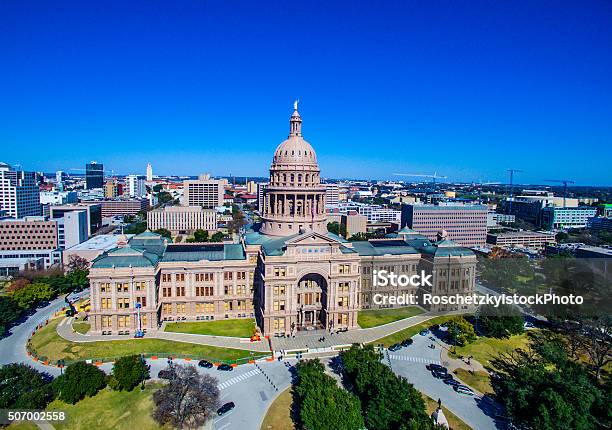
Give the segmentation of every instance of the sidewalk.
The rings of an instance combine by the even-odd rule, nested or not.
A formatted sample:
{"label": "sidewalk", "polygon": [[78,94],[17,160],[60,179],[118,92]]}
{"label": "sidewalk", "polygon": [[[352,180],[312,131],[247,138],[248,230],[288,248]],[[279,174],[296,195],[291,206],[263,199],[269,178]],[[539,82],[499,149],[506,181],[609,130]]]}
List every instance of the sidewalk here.
{"label": "sidewalk", "polygon": [[[263,340],[259,342],[252,342],[239,338],[171,332],[165,332],[161,330],[147,333],[144,339],[158,339],[227,348],[239,349],[265,353],[269,353],[269,348],[267,340]],[[67,340],[73,342],[96,342],[100,341],[129,340],[136,342],[139,340],[130,336],[112,335],[99,335],[83,334],[73,331],[72,326],[73,318],[67,318],[58,324],[57,329],[58,335]]]}

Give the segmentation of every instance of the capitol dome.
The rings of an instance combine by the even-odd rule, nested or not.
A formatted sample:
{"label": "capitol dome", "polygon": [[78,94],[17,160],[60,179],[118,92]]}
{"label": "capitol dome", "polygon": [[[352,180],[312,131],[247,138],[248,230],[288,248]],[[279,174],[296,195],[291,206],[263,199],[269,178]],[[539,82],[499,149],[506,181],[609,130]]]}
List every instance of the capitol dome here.
{"label": "capitol dome", "polygon": [[290,135],[288,139],[282,142],[275,151],[273,161],[274,163],[285,164],[298,164],[302,165],[307,164],[317,164],[317,159],[315,151],[310,144],[299,135]]}

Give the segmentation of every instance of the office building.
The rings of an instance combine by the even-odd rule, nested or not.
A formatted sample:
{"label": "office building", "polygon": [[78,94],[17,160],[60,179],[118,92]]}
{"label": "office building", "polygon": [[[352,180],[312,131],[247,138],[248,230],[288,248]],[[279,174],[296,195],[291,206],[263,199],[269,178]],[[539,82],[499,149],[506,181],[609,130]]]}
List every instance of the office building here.
{"label": "office building", "polygon": [[99,200],[84,202],[84,204],[88,204],[99,205],[101,209],[101,216],[104,218],[108,218],[116,216],[135,215],[141,212],[146,212],[149,207],[149,200],[146,198],[135,198],[131,199],[123,198],[117,198],[115,199],[111,199]]}
{"label": "office building", "polygon": [[34,216],[15,219],[6,219],[0,220],[0,250],[4,251],[33,250],[42,250],[55,249],[59,248],[58,231],[58,222],[41,216]]}
{"label": "office building", "polygon": [[87,220],[87,211],[85,210],[78,211],[66,212],[62,218],[57,219],[58,227],[58,243],[61,250],[75,246],[85,241],[89,238],[89,226]]}
{"label": "office building", "polygon": [[528,248],[538,250],[543,250],[548,245],[556,245],[556,240],[555,235],[552,233],[529,231],[512,231],[514,232],[490,233],[487,234],[487,243],[491,245],[503,247]]}
{"label": "office building", "polygon": [[406,226],[424,235],[431,240],[435,238],[438,232],[443,230],[447,232],[449,239],[467,247],[482,246],[486,243],[487,227],[487,207],[483,205],[431,205],[425,204],[411,205],[402,205],[401,227]]}
{"label": "office building", "polygon": [[256,194],[258,185],[256,182],[252,181],[248,181],[246,185],[246,190],[247,194]]}
{"label": "office building", "polygon": [[42,213],[40,202],[39,188],[37,182],[35,173],[15,170],[7,164],[0,162],[0,209],[4,211],[8,217],[21,218],[27,216],[40,216]]}
{"label": "office building", "polygon": [[40,205],[60,205],[74,203],[78,202],[77,192],[73,191],[40,191]]}
{"label": "office building", "polygon": [[86,189],[103,188],[104,184],[104,173],[103,164],[92,161],[86,165]]}
{"label": "office building", "polygon": [[88,236],[92,236],[102,225],[102,209],[100,204],[89,202],[84,203],[61,205],[49,205],[49,217],[52,219],[59,219],[64,217],[66,213],[72,212],[85,211],[86,215],[88,230],[87,232]]}
{"label": "office building", "polygon": [[602,217],[593,217],[588,219],[587,223],[587,227],[591,230],[596,232],[603,231],[612,231],[612,218]]}
{"label": "office building", "polygon": [[104,198],[107,199],[113,199],[119,196],[118,189],[118,183],[116,179],[112,178],[107,180],[106,181],[104,185]]}
{"label": "office building", "polygon": [[152,182],[153,180],[153,172],[152,165],[149,163],[148,162],[146,169],[146,181],[148,182]]}
{"label": "office building", "polygon": [[490,228],[498,227],[501,224],[513,224],[516,220],[516,216],[512,215],[505,214],[493,212],[488,212],[487,217],[487,227]]}
{"label": "office building", "polygon": [[[44,269],[48,269],[54,267],[60,267],[62,263],[62,251],[58,248],[56,249],[47,249],[25,250],[0,250],[0,263],[6,267],[14,267],[23,264],[23,260],[40,260]],[[41,263],[35,262],[36,266]]]}
{"label": "office building", "polygon": [[261,214],[263,211],[263,206],[264,200],[265,190],[267,187],[268,183],[257,183],[257,193],[258,212]]}
{"label": "office building", "polygon": [[[473,252],[455,243],[442,231],[433,241],[416,232],[404,229],[388,238],[367,241],[349,242],[326,231],[327,217],[325,210],[325,189],[320,183],[320,172],[314,148],[301,136],[302,121],[296,104],[290,122],[290,136],[276,148],[270,170],[270,181],[264,197],[261,226],[246,232],[239,243],[205,244],[171,244],[159,235],[149,232],[120,240],[117,247],[104,252],[93,261],[89,273],[92,309],[89,315],[92,333],[133,333],[139,325],[148,331],[158,330],[162,321],[191,320],[219,320],[254,317],[263,334],[294,334],[302,330],[322,329],[333,331],[356,328],[359,309],[381,306],[372,301],[374,293],[401,294],[420,294],[416,287],[373,288],[372,270],[388,269],[399,275],[415,275],[422,270],[431,275],[431,286],[424,286],[425,291],[438,296],[474,293],[476,257]],[[431,305],[433,310],[466,310],[467,306]],[[486,233],[486,208],[482,216],[482,227]],[[139,313],[135,312],[134,303],[140,303]]]}
{"label": "office building", "polygon": [[191,234],[197,230],[203,230],[214,233],[217,229],[217,212],[213,209],[205,209],[200,206],[169,206],[164,208],[152,210],[147,213],[148,228],[153,231],[159,229],[168,229],[173,235],[184,234]]}
{"label": "office building", "polygon": [[324,183],[325,189],[325,202],[326,206],[333,206],[338,205],[340,200],[339,197],[339,188],[338,184],[334,183]]}
{"label": "office building", "polygon": [[340,224],[345,228],[346,232],[346,239],[350,238],[355,235],[361,233],[366,233],[367,229],[367,216],[361,215],[355,211],[351,211],[346,214],[342,214],[340,220]]}
{"label": "office building", "polygon": [[542,220],[541,224],[543,229],[549,230],[558,229],[586,228],[588,223],[589,218],[595,217],[597,212],[597,208],[586,206],[582,206],[574,208],[566,207],[567,208],[549,206],[542,209]]}
{"label": "office building", "polygon": [[213,179],[212,180],[208,174],[201,174],[197,180],[184,180],[184,187],[183,204],[186,206],[201,206],[208,209],[214,208],[223,204],[224,189],[222,181]]}
{"label": "office building", "polygon": [[56,187],[57,191],[61,191],[60,192],[64,190],[64,182],[67,177],[67,175],[62,171],[57,171],[56,174]]}
{"label": "office building", "polygon": [[141,176],[135,175],[128,175],[125,179],[127,193],[126,194],[133,198],[138,198],[145,197],[146,195],[145,178]]}

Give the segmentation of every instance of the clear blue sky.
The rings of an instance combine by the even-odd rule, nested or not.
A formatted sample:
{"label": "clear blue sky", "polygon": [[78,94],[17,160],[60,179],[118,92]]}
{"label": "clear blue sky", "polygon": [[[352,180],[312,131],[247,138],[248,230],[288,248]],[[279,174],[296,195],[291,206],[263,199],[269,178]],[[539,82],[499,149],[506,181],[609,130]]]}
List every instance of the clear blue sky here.
{"label": "clear blue sky", "polygon": [[572,178],[579,184],[612,185],[612,2],[607,0],[569,1],[485,1],[311,2],[97,1],[44,1],[4,1],[0,7],[0,160],[23,165],[24,169],[49,171],[82,168],[88,160],[97,160],[117,173],[144,173],[148,160],[159,174],[267,175],[274,148],[286,137],[293,98],[300,98],[304,137],[316,147],[324,177],[388,178],[395,172],[446,174],[456,180],[503,181],[507,167],[523,169],[516,182],[537,182],[549,178]]}

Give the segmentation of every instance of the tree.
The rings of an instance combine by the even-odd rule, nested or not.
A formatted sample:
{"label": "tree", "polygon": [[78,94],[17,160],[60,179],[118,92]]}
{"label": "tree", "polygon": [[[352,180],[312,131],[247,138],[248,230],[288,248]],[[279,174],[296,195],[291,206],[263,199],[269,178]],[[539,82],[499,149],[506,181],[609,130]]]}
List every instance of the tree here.
{"label": "tree", "polygon": [[424,402],[419,392],[403,378],[399,377],[389,368],[380,361],[381,355],[375,351],[372,345],[363,346],[354,345],[348,350],[344,351],[340,354],[346,379],[350,382],[361,401],[362,413],[365,418],[366,428],[373,430],[410,429],[432,429],[432,423],[426,411]]}
{"label": "tree", "polygon": [[163,188],[163,185],[161,184],[157,184],[153,186],[153,190],[155,193],[159,193]]}
{"label": "tree", "polygon": [[486,336],[498,338],[507,338],[513,335],[524,333],[524,320],[521,311],[515,306],[504,304],[500,304],[499,306],[489,305],[480,306],[478,312],[478,327]]}
{"label": "tree", "polygon": [[87,271],[88,271],[89,267],[89,261],[86,259],[77,255],[71,255],[69,259],[68,265],[68,272],[71,272],[76,270]]}
{"label": "tree", "polygon": [[600,379],[602,369],[612,361],[612,317],[606,314],[601,316],[583,321],[582,326],[583,339],[582,346],[589,358],[589,361],[595,371],[596,378]]}
{"label": "tree", "polygon": [[333,222],[327,224],[327,230],[331,233],[338,235],[340,234],[340,225],[337,221],[333,221]]}
{"label": "tree", "polygon": [[154,233],[156,233],[170,240],[172,240],[172,235],[170,231],[164,228],[160,228],[154,231]]}
{"label": "tree", "polygon": [[193,428],[200,427],[213,416],[220,404],[217,379],[207,374],[199,374],[194,366],[187,366],[173,365],[174,376],[167,385],[154,393],[153,398],[156,408],[153,414],[154,419],[162,425],[168,424],[175,428]]}
{"label": "tree", "polygon": [[224,234],[220,232],[217,232],[213,234],[210,240],[210,242],[222,242],[224,239]]}
{"label": "tree", "polygon": [[22,310],[16,302],[11,298],[7,296],[0,296],[0,337],[4,335],[10,326],[18,319],[20,315]]}
{"label": "tree", "polygon": [[127,234],[139,234],[145,232],[147,229],[147,222],[145,221],[140,221],[142,222],[137,222],[130,225],[124,229],[124,233]]}
{"label": "tree", "polygon": [[503,353],[491,362],[496,371],[491,376],[492,385],[498,399],[505,407],[507,412],[517,424],[522,424],[528,428],[547,430],[560,430],[564,429],[589,430],[599,428],[610,428],[610,402],[606,400],[609,395],[592,382],[584,365],[579,362],[571,361],[564,352],[562,342],[554,337],[532,335],[529,348],[525,350],[519,349],[509,353]]}
{"label": "tree", "polygon": [[173,200],[173,198],[171,194],[167,192],[163,191],[162,191],[157,194],[158,201],[160,205],[161,204],[167,203]]}
{"label": "tree", "polygon": [[194,241],[197,242],[208,242],[209,240],[209,235],[208,231],[199,229],[194,232]]}
{"label": "tree", "polygon": [[107,378],[104,372],[94,365],[83,362],[78,362],[68,365],[63,374],[54,380],[54,389],[57,394],[59,399],[67,403],[74,404],[80,400],[87,396],[92,397],[107,384]]}
{"label": "tree", "polygon": [[54,398],[54,394],[50,384],[53,378],[49,374],[40,372],[27,365],[20,363],[12,363],[0,367],[0,409],[13,408],[36,409],[43,409]]}
{"label": "tree", "polygon": [[456,345],[463,346],[474,341],[476,338],[476,336],[473,325],[462,316],[456,316],[447,322],[448,333],[451,338]]}
{"label": "tree", "polygon": [[138,355],[127,356],[122,357],[115,361],[112,371],[112,376],[109,382],[109,384],[113,390],[122,390],[131,391],[139,384],[149,377],[149,368],[144,360]]}
{"label": "tree", "polygon": [[304,429],[331,429],[350,430],[364,428],[364,422],[362,417],[359,399],[355,396],[338,386],[335,380],[324,372],[323,366],[317,358],[316,360],[300,361],[296,366],[297,371],[296,390],[299,412],[299,418]]}

